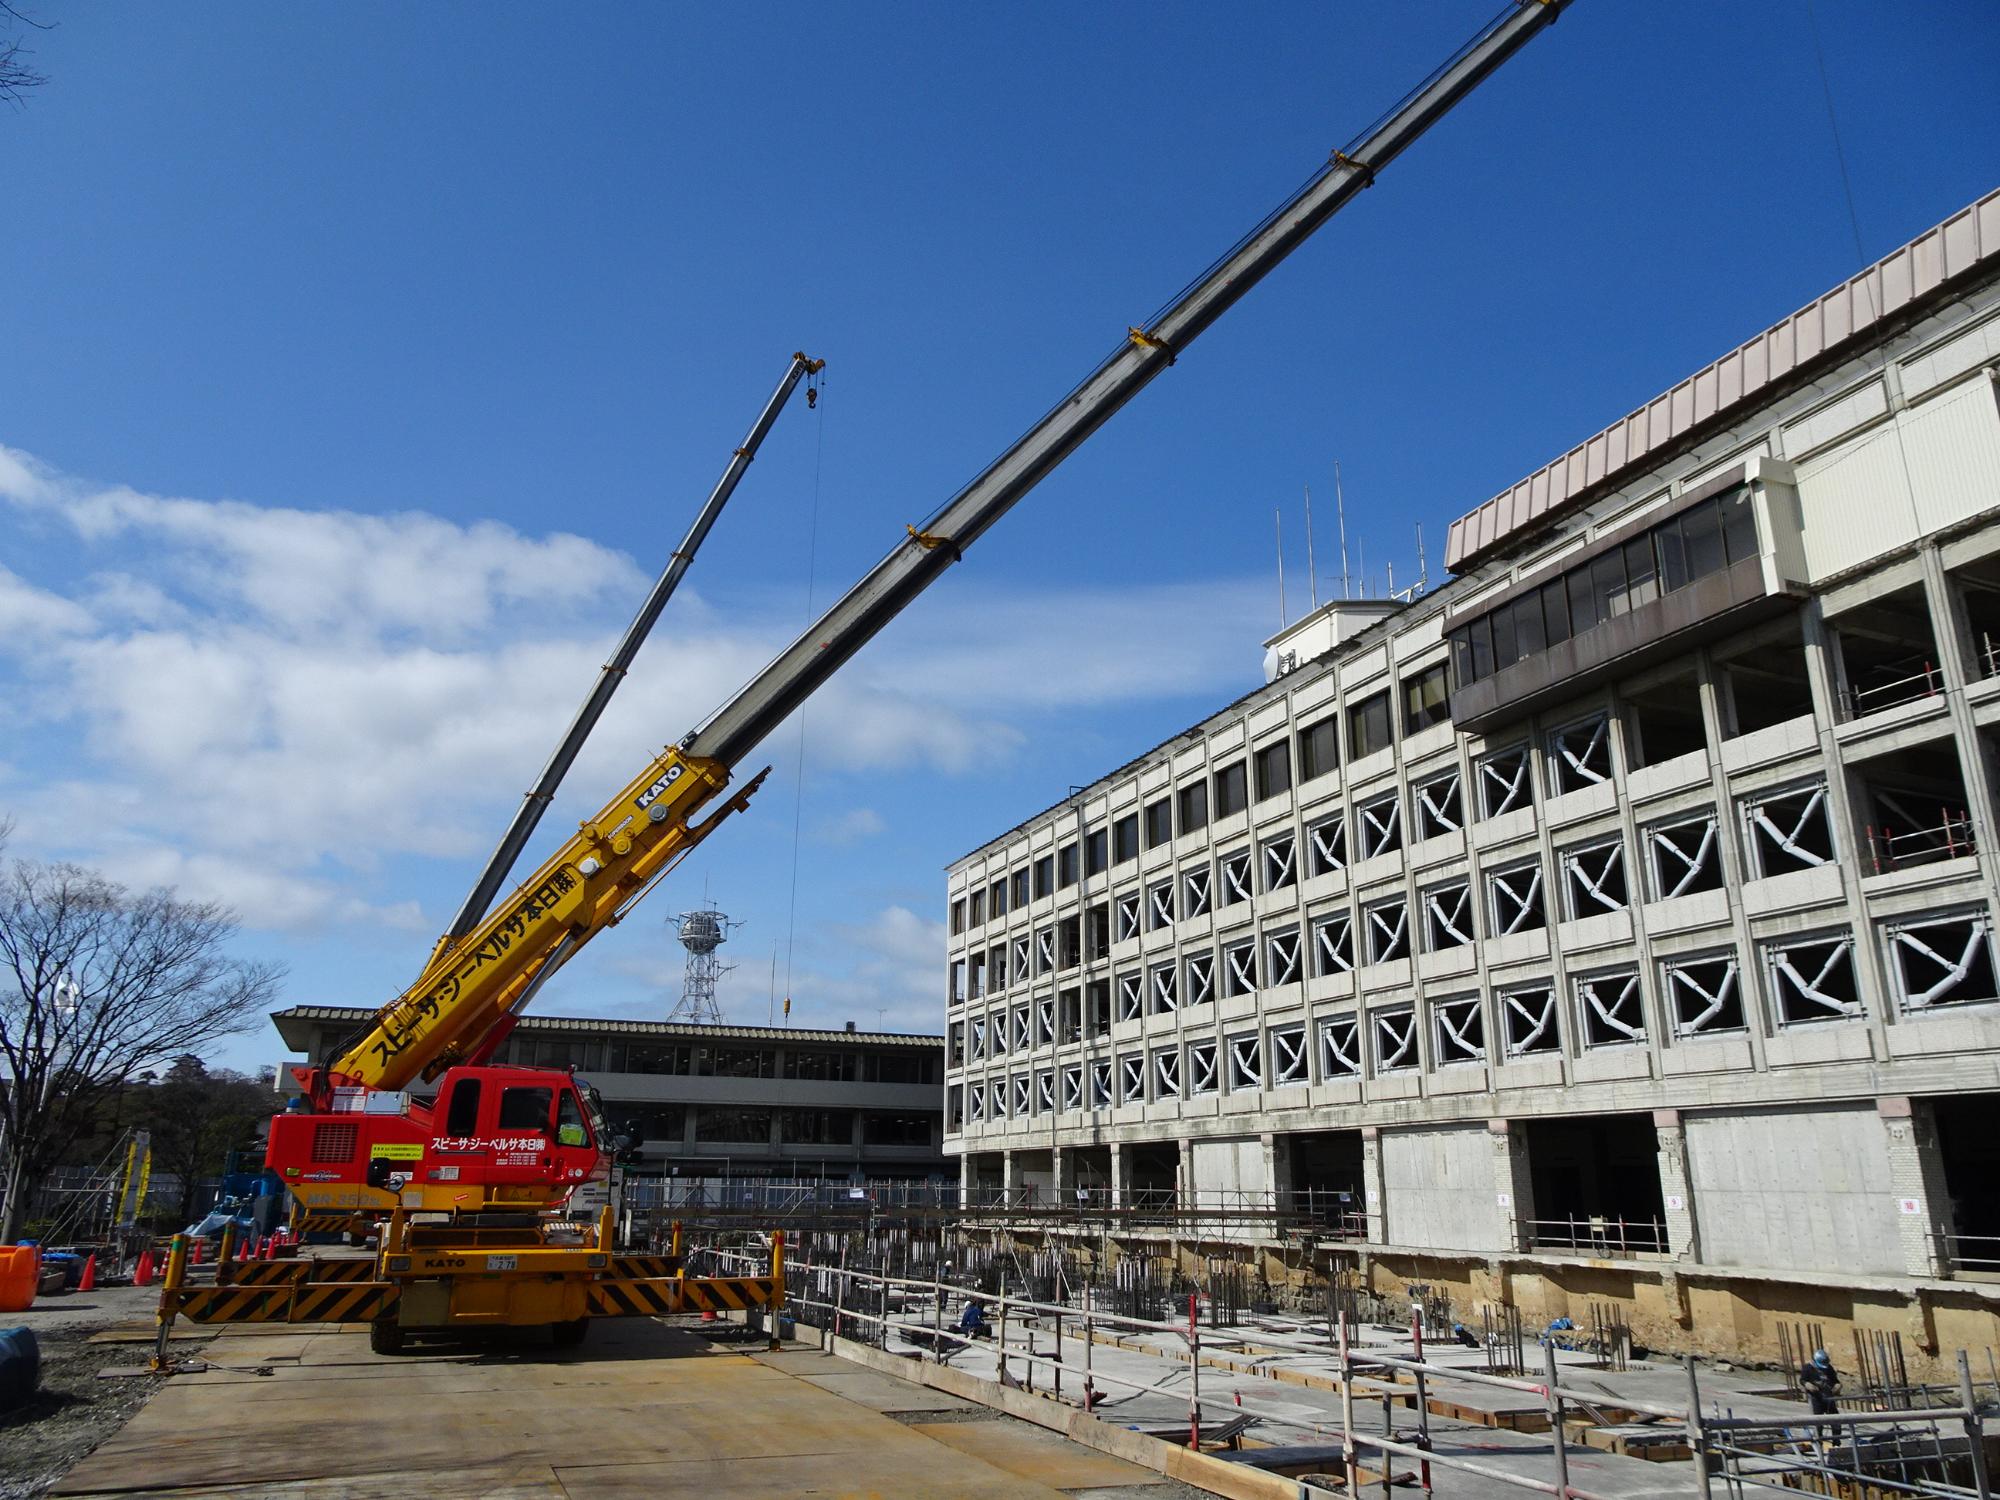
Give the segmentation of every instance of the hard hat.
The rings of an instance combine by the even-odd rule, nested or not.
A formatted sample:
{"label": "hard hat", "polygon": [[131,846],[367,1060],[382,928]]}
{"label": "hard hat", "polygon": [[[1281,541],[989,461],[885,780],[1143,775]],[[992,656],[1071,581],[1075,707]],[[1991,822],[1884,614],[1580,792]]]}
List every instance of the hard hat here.
{"label": "hard hat", "polygon": [[1812,1358],[1812,1363],[1819,1365],[1831,1365],[1830,1357],[1824,1349],[1814,1351]]}

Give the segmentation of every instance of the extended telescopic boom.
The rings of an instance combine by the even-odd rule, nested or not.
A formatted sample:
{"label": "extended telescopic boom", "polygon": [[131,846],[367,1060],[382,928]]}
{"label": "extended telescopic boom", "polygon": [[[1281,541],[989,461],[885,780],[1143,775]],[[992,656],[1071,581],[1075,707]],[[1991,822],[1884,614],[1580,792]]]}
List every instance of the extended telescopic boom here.
{"label": "extended telescopic boom", "polygon": [[890,554],[712,717],[661,755],[503,904],[437,953],[416,985],[378,1013],[370,1030],[325,1072],[306,1077],[317,1099],[333,1081],[395,1089],[468,1057],[488,1055],[514,1013],[558,966],[610,924],[729,814],[743,807],[763,775],[726,798],[699,823],[692,821],[764,738],[1060,462],[1469,92],[1557,18],[1568,0],[1517,0],[1419,87],[1318,171],[1304,187],[1123,344],[1050,412]]}

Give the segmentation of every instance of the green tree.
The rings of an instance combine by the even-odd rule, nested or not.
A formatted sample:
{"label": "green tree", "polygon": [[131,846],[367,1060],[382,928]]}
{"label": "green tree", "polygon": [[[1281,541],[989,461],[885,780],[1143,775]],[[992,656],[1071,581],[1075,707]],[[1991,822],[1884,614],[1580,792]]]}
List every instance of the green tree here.
{"label": "green tree", "polygon": [[246,1075],[226,1070],[211,1072],[200,1058],[189,1053],[175,1058],[160,1081],[137,1092],[135,1121],[150,1132],[156,1185],[177,1184],[176,1219],[184,1223],[193,1217],[193,1193],[202,1179],[222,1172],[230,1150],[253,1144],[257,1125],[274,1113],[278,1100],[270,1089]]}

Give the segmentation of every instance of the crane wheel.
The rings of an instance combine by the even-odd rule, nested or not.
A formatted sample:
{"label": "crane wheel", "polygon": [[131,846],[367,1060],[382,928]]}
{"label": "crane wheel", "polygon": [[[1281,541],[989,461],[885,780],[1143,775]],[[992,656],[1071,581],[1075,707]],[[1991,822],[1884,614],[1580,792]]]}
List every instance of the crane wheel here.
{"label": "crane wheel", "polygon": [[551,1339],[554,1346],[560,1348],[576,1347],[584,1342],[589,1326],[589,1320],[586,1316],[550,1324]]}
{"label": "crane wheel", "polygon": [[379,1319],[371,1323],[369,1339],[371,1351],[379,1355],[394,1355],[402,1352],[405,1346],[405,1334],[401,1325],[392,1319]]}

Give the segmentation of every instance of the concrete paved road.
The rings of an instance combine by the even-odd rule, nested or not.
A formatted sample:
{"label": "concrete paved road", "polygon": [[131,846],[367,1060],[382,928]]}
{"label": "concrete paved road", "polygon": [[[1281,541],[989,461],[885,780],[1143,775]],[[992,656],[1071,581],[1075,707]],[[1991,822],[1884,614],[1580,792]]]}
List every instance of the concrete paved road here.
{"label": "concrete paved road", "polygon": [[582,1349],[558,1352],[529,1335],[476,1347],[418,1346],[393,1359],[370,1354],[363,1330],[250,1327],[226,1332],[201,1351],[213,1368],[175,1378],[124,1428],[68,1474],[53,1493],[68,1496],[392,1497],[611,1500],[629,1496],[959,1496],[1011,1500],[1069,1495],[1165,1497],[1186,1492],[1152,1473],[1006,1418],[983,1420],[977,1441],[953,1431],[953,1423],[989,1415],[967,1403],[802,1350],[751,1357],[648,1319],[604,1320]]}

